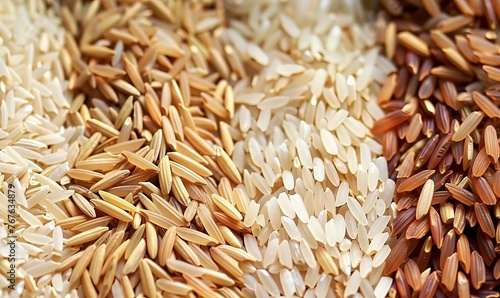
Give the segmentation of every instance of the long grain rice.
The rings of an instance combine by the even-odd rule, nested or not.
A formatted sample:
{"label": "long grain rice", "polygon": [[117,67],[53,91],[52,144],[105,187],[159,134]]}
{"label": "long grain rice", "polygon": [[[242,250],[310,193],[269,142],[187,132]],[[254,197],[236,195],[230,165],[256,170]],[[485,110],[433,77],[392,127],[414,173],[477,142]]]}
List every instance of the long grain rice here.
{"label": "long grain rice", "polygon": [[[396,198],[398,214],[390,232],[400,240],[391,254],[384,273],[396,272],[396,281],[391,289],[393,295],[405,296],[408,291],[405,282],[413,289],[412,295],[427,296],[440,296],[457,295],[461,297],[486,293],[498,296],[498,280],[493,277],[494,261],[493,244],[498,224],[494,204],[498,205],[498,196],[493,189],[496,185],[499,144],[497,138],[499,110],[498,105],[498,64],[492,56],[498,54],[498,37],[491,32],[495,26],[492,21],[499,17],[494,13],[496,1],[487,1],[483,4],[458,0],[447,3],[433,0],[423,1],[420,6],[409,0],[383,1],[383,5],[393,17],[389,22],[383,12],[379,15],[378,24],[385,31],[379,40],[384,41],[385,53],[398,66],[394,77],[384,85],[378,102],[390,113],[375,123],[373,133],[383,133],[384,156],[389,159],[389,176],[397,178]],[[411,249],[393,253],[403,246]],[[404,266],[404,277],[400,272],[399,265]],[[403,120],[402,114],[407,112],[408,118]],[[408,246],[407,241],[414,238],[412,245]],[[414,18],[422,21],[415,24]]]}
{"label": "long grain rice", "polygon": [[[68,181],[67,173],[70,167],[70,148],[75,148],[74,143],[83,132],[82,128],[67,121],[72,95],[68,90],[69,83],[67,79],[68,61],[59,57],[68,57],[61,21],[53,7],[46,7],[44,1],[32,1],[28,3],[16,1],[6,1],[1,5],[0,22],[2,40],[0,61],[2,100],[0,107],[0,143],[2,194],[7,194],[7,183],[11,183],[16,189],[16,223],[14,232],[17,237],[15,261],[17,276],[14,292],[9,289],[7,280],[1,284],[0,291],[3,296],[28,295],[41,295],[42,291],[51,292],[57,295],[76,294],[75,290],[61,284],[69,282],[69,274],[54,274],[61,261],[56,255],[61,255],[69,260],[76,250],[63,250],[63,241],[67,241],[77,233],[67,234],[67,230],[56,226],[56,221],[68,218],[68,214],[63,206],[75,192],[64,188]],[[86,210],[87,214],[95,217],[95,211],[85,200],[80,197],[81,208]],[[88,237],[96,239],[109,228],[96,228],[100,231],[90,231]],[[7,204],[2,206],[2,213],[7,220]],[[4,221],[4,231],[2,238],[7,237],[7,221]],[[79,235],[70,242],[80,241],[84,235]],[[73,204],[69,204],[72,210],[79,209]],[[90,249],[84,259],[89,260]]]}
{"label": "long grain rice", "polygon": [[[0,108],[0,180],[12,182],[20,190],[18,194],[20,244],[31,242],[30,252],[21,254],[20,271],[29,273],[20,277],[33,286],[25,287],[23,296],[61,296],[102,295],[129,296],[142,294],[150,297],[159,293],[186,294],[192,291],[212,297],[220,295],[204,282],[213,283],[224,292],[240,293],[238,289],[230,290],[234,283],[223,274],[206,249],[226,242],[240,249],[239,233],[248,233],[241,220],[246,212],[246,192],[237,191],[233,202],[233,190],[241,181],[240,173],[221,145],[228,150],[230,135],[217,132],[218,123],[227,123],[234,114],[234,97],[228,86],[229,68],[218,47],[212,43],[223,22],[213,6],[179,2],[165,3],[156,0],[145,3],[118,2],[108,3],[73,1],[62,3],[61,13],[67,32],[58,27],[60,21],[55,15],[60,3],[46,9],[44,1],[18,2],[3,6],[0,21],[6,56],[0,59],[0,68],[4,73],[1,85],[6,98]],[[231,280],[240,281],[243,275],[236,262],[220,265],[231,273]],[[174,266],[177,271],[167,273],[161,266],[171,266],[171,255],[187,266]],[[263,103],[277,109],[287,104],[280,96]],[[216,270],[193,275],[189,268],[201,266]],[[176,280],[169,291],[161,280],[171,280],[170,274]],[[266,62],[263,53],[253,57],[259,62]],[[77,96],[71,104],[69,88]],[[192,17],[199,14],[205,16],[195,22]],[[198,32],[198,36],[187,36],[186,32]],[[207,52],[213,57],[207,62]],[[173,150],[172,158],[165,154]],[[18,280],[20,288],[26,282]],[[40,266],[41,258],[47,263]],[[71,268],[74,275],[66,274]],[[2,283],[2,296],[6,284]],[[156,256],[160,265],[155,265]]]}
{"label": "long grain rice", "polygon": [[[327,13],[313,3],[307,4],[297,1],[289,1],[282,7],[273,2],[265,1],[261,4],[241,4],[241,13],[245,21],[238,24],[238,30],[222,33],[223,40],[236,49],[245,49],[241,59],[246,68],[255,70],[250,78],[244,78],[234,84],[235,112],[231,125],[243,134],[232,134],[234,145],[232,157],[241,175],[250,199],[243,222],[252,230],[252,235],[245,235],[244,247],[258,262],[253,263],[257,272],[245,272],[246,287],[256,296],[299,295],[325,297],[335,292],[338,296],[360,294],[362,281],[372,278],[373,282],[364,283],[364,291],[384,296],[390,288],[392,278],[387,279],[375,290],[381,276],[381,268],[390,251],[388,225],[393,215],[390,210],[393,187],[389,181],[385,161],[376,161],[381,152],[380,147],[369,131],[375,120],[381,116],[380,108],[370,105],[381,86],[370,80],[369,74],[377,70],[385,80],[390,73],[376,65],[377,51],[373,50],[373,31],[366,24],[354,23],[351,29],[362,34],[363,38],[352,35]],[[357,18],[354,10],[341,1],[329,3],[331,9],[338,8],[340,17],[353,20]],[[363,257],[376,258],[375,267],[364,270],[364,276],[360,276],[359,267]],[[367,61],[360,63],[346,53],[355,49]],[[265,32],[267,22],[272,23],[278,20],[279,27]],[[306,11],[315,16],[313,21],[306,21],[305,14],[296,14],[300,11]],[[409,118],[408,114],[394,116],[402,122]],[[254,9],[243,10],[246,5]],[[364,232],[358,234],[358,226]]]}

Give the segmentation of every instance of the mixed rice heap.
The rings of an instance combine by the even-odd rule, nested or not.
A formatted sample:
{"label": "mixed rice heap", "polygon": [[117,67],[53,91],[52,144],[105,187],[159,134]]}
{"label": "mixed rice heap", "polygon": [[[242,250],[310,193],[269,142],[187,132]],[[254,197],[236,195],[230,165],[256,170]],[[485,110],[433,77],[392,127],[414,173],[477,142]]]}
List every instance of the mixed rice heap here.
{"label": "mixed rice heap", "polygon": [[380,0],[381,12],[376,12],[378,1],[348,0],[107,0],[89,1],[1,0],[0,9],[0,297],[414,297],[498,297],[500,284],[500,107],[500,2],[495,0]]}

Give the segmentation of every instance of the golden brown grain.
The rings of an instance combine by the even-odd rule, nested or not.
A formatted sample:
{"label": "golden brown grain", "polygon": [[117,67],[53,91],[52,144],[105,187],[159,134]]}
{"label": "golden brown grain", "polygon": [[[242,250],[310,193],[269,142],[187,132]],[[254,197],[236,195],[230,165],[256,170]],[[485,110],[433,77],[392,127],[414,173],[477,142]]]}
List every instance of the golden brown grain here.
{"label": "golden brown grain", "polygon": [[402,182],[397,188],[397,192],[401,193],[404,192],[411,191],[417,188],[425,183],[435,172],[434,170],[425,170],[420,172],[413,175],[407,179]]}
{"label": "golden brown grain", "polygon": [[398,42],[402,44],[403,46],[409,50],[414,52],[421,56],[426,57],[430,55],[429,49],[427,44],[422,39],[407,31],[406,31],[399,33],[397,36]]}
{"label": "golden brown grain", "polygon": [[430,228],[430,225],[427,217],[423,217],[423,218],[418,219],[410,224],[407,229],[406,232],[406,238],[409,239],[419,239],[426,235]]}
{"label": "golden brown grain", "polygon": [[97,191],[109,188],[113,186],[114,186],[121,181],[127,176],[130,174],[130,170],[119,170],[112,172],[108,172],[101,180],[90,187],[90,191]]}
{"label": "golden brown grain", "polygon": [[91,281],[89,274],[87,270],[86,269],[83,273],[81,280],[83,291],[84,292],[86,297],[93,297],[97,298],[98,297],[97,292],[94,286]]}
{"label": "golden brown grain", "polygon": [[400,268],[399,268],[396,273],[395,278],[395,282],[398,294],[399,292],[402,297],[408,297],[412,294],[410,294],[410,289],[406,281],[406,277],[402,269]]}
{"label": "golden brown grain", "polygon": [[210,249],[210,253],[215,262],[221,266],[223,268],[237,281],[240,279],[239,276],[242,276],[242,272],[239,266],[237,261],[232,258],[219,249],[214,247]]}
{"label": "golden brown grain", "polygon": [[95,252],[92,258],[89,269],[89,275],[91,279],[93,284],[96,285],[98,282],[100,278],[101,274],[101,270],[104,264],[105,259],[106,245],[107,244],[103,244],[98,247]]}
{"label": "golden brown grain", "polygon": [[98,200],[94,199],[90,201],[95,207],[97,209],[113,217],[125,222],[129,222],[132,221],[132,216],[118,207],[112,204],[102,200]]}
{"label": "golden brown grain", "polygon": [[431,69],[431,73],[441,79],[442,79],[454,82],[469,82],[473,79],[469,76],[465,75],[459,70],[454,67],[448,66],[438,66]]}
{"label": "golden brown grain", "polygon": [[412,116],[409,126],[408,131],[406,135],[406,139],[408,143],[412,143],[416,141],[419,135],[422,130],[423,125],[422,118],[420,114],[416,114]]}
{"label": "golden brown grain", "polygon": [[449,48],[443,50],[445,56],[456,68],[470,76],[474,75],[474,71],[472,67],[468,62],[457,50]]}
{"label": "golden brown grain", "polygon": [[438,275],[437,277],[437,272],[432,272],[423,284],[422,289],[420,293],[420,297],[433,297],[435,294],[439,284]]}
{"label": "golden brown grain", "polygon": [[376,121],[372,130],[373,133],[379,133],[384,132],[402,123],[411,117],[412,116],[402,111],[396,111],[386,115],[382,118]]}
{"label": "golden brown grain", "polygon": [[475,289],[479,289],[481,286],[486,280],[485,265],[483,259],[476,250],[471,253],[471,281],[472,285]]}
{"label": "golden brown grain", "polygon": [[405,252],[408,248],[410,243],[409,242],[406,238],[401,238],[394,247],[391,251],[388,257],[384,267],[384,271],[383,271],[385,275],[389,274],[397,270],[401,264],[404,260],[405,256]]}
{"label": "golden brown grain", "polygon": [[492,218],[486,205],[481,203],[476,203],[474,206],[474,210],[479,224],[483,232],[485,233],[492,238],[496,237],[495,236],[495,227],[494,227]]}
{"label": "golden brown grain", "polygon": [[[493,183],[492,188],[493,186],[493,190],[497,197],[500,197],[500,183]],[[497,170],[493,176],[493,181],[500,181],[500,170]]]}
{"label": "golden brown grain", "polygon": [[107,295],[111,289],[112,285],[112,282],[116,273],[117,268],[118,258],[116,255],[113,255],[110,260],[109,263],[108,270],[105,272],[101,286],[98,288],[99,290],[100,295]]}
{"label": "golden brown grain", "polygon": [[[491,161],[486,152],[486,147],[483,147],[479,152],[476,157],[473,164],[472,165],[472,175],[476,177],[481,177],[486,171],[490,165],[490,161]],[[498,145],[497,141],[495,140],[496,145]]]}
{"label": "golden brown grain", "polygon": [[91,218],[95,218],[96,217],[96,213],[94,207],[81,195],[77,193],[76,193],[72,195],[72,197],[74,202],[83,213]]}
{"label": "golden brown grain", "polygon": [[83,254],[76,264],[72,272],[69,282],[74,284],[82,275],[86,270],[86,268],[90,263],[94,254],[96,247],[95,245],[90,245],[92,246],[87,247]]}
{"label": "golden brown grain", "polygon": [[202,185],[207,183],[205,179],[187,167],[176,162],[172,161],[170,163],[170,167],[172,171],[173,174],[178,176],[191,183],[196,184],[202,184]]}
{"label": "golden brown grain", "polygon": [[476,111],[471,113],[467,117],[458,128],[453,135],[452,140],[452,141],[456,142],[462,140],[474,130],[476,129],[476,128],[482,120],[484,116],[485,115],[481,112]]}
{"label": "golden brown grain", "polygon": [[500,261],[497,260],[494,267],[493,271],[493,275],[495,279],[499,279],[500,277]]}
{"label": "golden brown grain", "polygon": [[398,172],[397,178],[409,178],[414,168],[415,164],[414,162],[415,158],[415,152],[412,151],[407,155],[406,156],[399,167]]}
{"label": "golden brown grain", "polygon": [[467,278],[464,273],[460,271],[459,273],[458,271],[457,282],[457,287],[458,297],[461,298],[470,297],[470,289],[469,282]]}
{"label": "golden brown grain", "polygon": [[472,97],[474,101],[478,106],[484,114],[491,118],[500,118],[500,109],[485,95],[478,92],[472,92]]}
{"label": "golden brown grain", "polygon": [[416,218],[419,219],[426,215],[427,214],[432,202],[432,198],[434,191],[434,181],[430,179],[425,182],[420,194],[419,199],[417,205],[416,214]]}
{"label": "golden brown grain", "polygon": [[102,217],[94,218],[82,223],[71,228],[71,231],[77,232],[84,231],[97,227],[106,226],[113,218],[109,216],[100,216]]}
{"label": "golden brown grain", "polygon": [[470,273],[471,259],[470,245],[466,235],[460,235],[457,242],[457,247],[458,259],[465,273]]}
{"label": "golden brown grain", "polygon": [[138,211],[137,207],[132,204],[124,199],[121,198],[113,194],[109,193],[105,191],[98,191],[99,195],[101,196],[103,200],[109,203],[114,205],[119,208],[128,211],[136,212]]}
{"label": "golden brown grain", "polygon": [[443,274],[441,278],[441,283],[449,290],[447,291],[452,291],[456,284],[457,275],[458,271],[458,262],[457,253],[453,253],[452,256],[448,257],[445,262],[443,270]]}
{"label": "golden brown grain", "polygon": [[161,266],[165,266],[167,260],[170,256],[172,253],[172,251],[176,235],[177,235],[176,228],[177,227],[173,227],[169,229],[168,229],[161,241],[159,249],[158,259],[159,263]]}
{"label": "golden brown grain", "polygon": [[155,282],[151,271],[148,265],[144,259],[141,259],[139,265],[139,269],[141,280],[142,287],[145,295],[151,297],[155,295],[156,289]]}
{"label": "golden brown grain", "polygon": [[187,228],[186,228],[181,227],[177,228],[177,235],[181,238],[191,243],[195,243],[204,246],[212,246],[216,244],[218,244],[217,243],[215,239],[203,233]]}
{"label": "golden brown grain", "polygon": [[444,224],[448,224],[452,222],[454,217],[454,209],[452,204],[448,202],[444,203],[443,202],[440,206],[440,214],[442,221]]}
{"label": "golden brown grain", "polygon": [[202,138],[194,131],[187,127],[184,130],[185,135],[188,141],[201,153],[207,155],[215,155],[215,152],[213,148]]}
{"label": "golden brown grain", "polygon": [[212,172],[202,164],[199,163],[194,160],[188,156],[185,155],[178,152],[170,152],[167,154],[169,158],[175,161],[193,171],[199,175],[203,176],[204,177],[208,177],[212,175]]}
{"label": "golden brown grain", "polygon": [[89,242],[98,238],[103,234],[110,228],[107,227],[97,227],[80,233],[73,236],[66,240],[65,244],[67,245],[74,246],[82,244]]}
{"label": "golden brown grain", "polygon": [[193,290],[195,292],[201,297],[209,298],[212,297],[222,298],[223,296],[215,292],[206,284],[200,280],[194,277],[187,274],[183,274],[182,276],[183,276],[187,283]]}
{"label": "golden brown grain", "polygon": [[444,33],[447,33],[455,31],[460,29],[470,24],[471,23],[473,19],[471,17],[463,15],[456,15],[458,16],[450,17],[446,18],[438,23],[437,27]]}
{"label": "golden brown grain", "polygon": [[242,181],[241,175],[236,166],[233,162],[229,156],[222,148],[217,146],[215,149],[215,159],[220,168],[224,174],[234,182],[237,183],[241,183]]}
{"label": "golden brown grain", "polygon": [[465,221],[465,207],[462,205],[458,205],[455,210],[455,214],[454,218],[453,223],[454,228],[458,234],[462,234],[463,231],[465,227],[466,222]]}
{"label": "golden brown grain", "polygon": [[423,0],[422,3],[424,7],[431,16],[436,17],[440,15],[441,13],[440,7],[439,7],[438,3],[434,0]]}
{"label": "golden brown grain", "polygon": [[180,282],[164,279],[157,279],[156,282],[156,286],[167,293],[178,295],[186,295],[193,290],[192,287],[191,287],[186,284]]}
{"label": "golden brown grain", "polygon": [[441,248],[443,240],[443,230],[441,218],[438,212],[432,207],[429,210],[429,216],[430,228],[433,240],[437,248]]}
{"label": "golden brown grain", "polygon": [[419,269],[416,262],[414,260],[410,259],[404,266],[404,271],[407,283],[414,291],[419,291],[421,288],[422,283],[421,278],[420,270]]}
{"label": "golden brown grain", "polygon": [[485,143],[485,147],[486,153],[492,162],[494,163],[499,159],[500,155],[500,150],[498,142],[498,138],[496,130],[492,125],[488,125],[484,130],[483,134]]}
{"label": "golden brown grain", "polygon": [[486,179],[482,177],[470,177],[470,181],[472,186],[475,190],[481,200],[487,205],[493,205],[497,202],[495,194],[494,194],[492,189]]}

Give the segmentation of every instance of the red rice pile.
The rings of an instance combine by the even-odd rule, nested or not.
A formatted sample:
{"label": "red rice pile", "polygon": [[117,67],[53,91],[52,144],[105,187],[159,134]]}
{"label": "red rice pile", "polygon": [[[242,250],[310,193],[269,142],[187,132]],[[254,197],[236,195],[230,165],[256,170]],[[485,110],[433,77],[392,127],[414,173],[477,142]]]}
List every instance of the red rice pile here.
{"label": "red rice pile", "polygon": [[[500,111],[500,52],[497,23],[500,17],[500,2],[496,1],[407,1],[381,1],[387,11],[381,13],[378,24],[380,31],[379,41],[384,44],[387,57],[394,60],[399,69],[386,82],[377,100],[388,114],[374,124],[373,133],[383,134],[384,155],[389,161],[390,176],[396,180],[396,198],[398,214],[392,225],[391,234],[399,239],[388,258],[384,274],[395,274],[395,282],[389,294],[407,297],[418,294],[422,297],[498,297],[500,270],[500,203],[499,125]],[[395,20],[389,22],[389,16]]]}

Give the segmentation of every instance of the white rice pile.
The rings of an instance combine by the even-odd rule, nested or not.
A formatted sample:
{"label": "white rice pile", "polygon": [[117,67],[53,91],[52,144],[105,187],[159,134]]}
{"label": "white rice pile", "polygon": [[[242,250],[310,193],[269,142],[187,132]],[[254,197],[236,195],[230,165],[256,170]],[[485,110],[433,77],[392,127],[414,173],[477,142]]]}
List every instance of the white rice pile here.
{"label": "white rice pile", "polygon": [[[65,295],[69,288],[68,280],[71,270],[55,273],[57,267],[70,255],[74,254],[75,250],[63,249],[63,237],[67,237],[61,227],[56,227],[55,218],[64,218],[69,215],[62,209],[74,191],[64,190],[62,186],[70,180],[65,174],[73,164],[77,153],[77,139],[83,132],[83,126],[66,128],[71,96],[67,92],[68,83],[65,79],[65,70],[69,65],[62,66],[60,58],[63,54],[64,38],[64,31],[56,14],[51,8],[47,10],[44,0],[1,0],[0,5],[0,222],[0,253],[2,257],[0,280],[0,297],[35,297],[60,297]],[[9,182],[15,187],[15,213],[8,212],[12,206],[8,208]],[[10,261],[10,247],[7,243],[11,240],[8,236],[17,236],[14,255],[15,263]],[[8,280],[5,273],[15,264],[15,283]],[[12,225],[8,225],[7,219],[15,221]],[[10,284],[15,284],[15,290],[8,288]]]}
{"label": "white rice pile", "polygon": [[344,1],[260,0],[247,2],[234,13],[241,21],[231,20],[229,28],[220,36],[226,43],[226,53],[237,53],[229,58],[232,65],[242,65],[233,77],[248,76],[234,84],[234,96],[237,108],[230,130],[235,141],[232,158],[242,174],[246,191],[250,198],[244,220],[246,226],[251,227],[253,235],[244,235],[244,247],[258,261],[244,269],[245,294],[250,297],[302,296],[307,297],[386,297],[393,279],[381,276],[384,264],[394,240],[389,238],[389,225],[395,213],[395,204],[392,200],[395,183],[388,178],[387,162],[382,156],[382,147],[369,133],[374,121],[384,115],[376,103],[376,96],[388,75],[395,70],[389,61],[379,54],[375,44],[374,23],[357,23],[364,15],[360,1]]}

